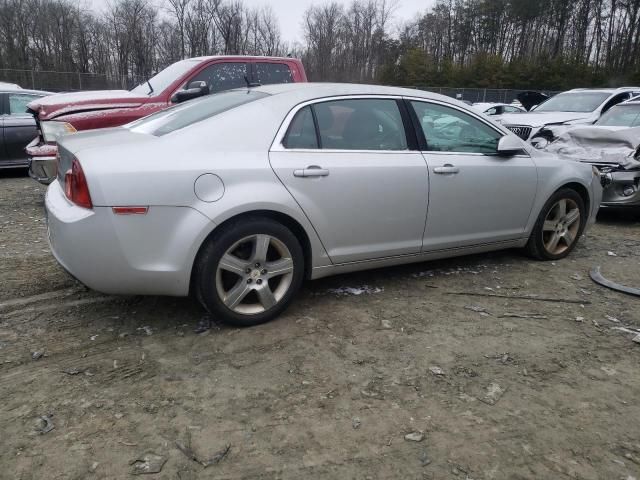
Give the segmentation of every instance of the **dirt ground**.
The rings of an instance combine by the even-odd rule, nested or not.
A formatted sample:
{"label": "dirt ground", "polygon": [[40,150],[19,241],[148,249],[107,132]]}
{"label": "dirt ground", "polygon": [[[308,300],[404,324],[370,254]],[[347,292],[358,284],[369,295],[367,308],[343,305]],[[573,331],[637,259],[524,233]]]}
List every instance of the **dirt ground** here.
{"label": "dirt ground", "polygon": [[538,263],[510,251],[352,274],[307,283],[301,295],[281,318],[269,324],[244,330],[216,326],[202,333],[194,333],[204,313],[191,299],[105,296],[80,287],[55,262],[46,245],[42,187],[24,176],[4,173],[0,179],[0,477],[10,479],[128,478],[135,472],[163,468],[144,477],[163,479],[250,479],[257,478],[310,479],[633,479],[640,478],[640,344],[632,342],[634,329],[640,331],[639,299],[598,287],[587,276],[591,266],[602,265],[605,276],[627,285],[640,287],[640,224],[636,215],[605,213],[568,259],[554,263]]}

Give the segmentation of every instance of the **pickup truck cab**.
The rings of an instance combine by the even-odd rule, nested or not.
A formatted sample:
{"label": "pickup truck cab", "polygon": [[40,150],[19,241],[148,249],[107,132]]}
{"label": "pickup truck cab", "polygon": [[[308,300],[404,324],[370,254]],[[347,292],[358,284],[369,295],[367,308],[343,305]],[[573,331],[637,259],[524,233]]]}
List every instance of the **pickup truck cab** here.
{"label": "pickup truck cab", "polygon": [[29,159],[29,175],[42,184],[50,184],[56,177],[57,140],[60,136],[78,131],[120,126],[181,102],[221,91],[258,84],[262,85],[278,83],[307,82],[306,74],[300,60],[291,58],[247,56],[208,56],[187,59],[174,63],[146,81],[129,91],[124,90],[89,91],[51,95],[29,103],[28,108],[35,118],[38,128],[38,136],[25,148]]}

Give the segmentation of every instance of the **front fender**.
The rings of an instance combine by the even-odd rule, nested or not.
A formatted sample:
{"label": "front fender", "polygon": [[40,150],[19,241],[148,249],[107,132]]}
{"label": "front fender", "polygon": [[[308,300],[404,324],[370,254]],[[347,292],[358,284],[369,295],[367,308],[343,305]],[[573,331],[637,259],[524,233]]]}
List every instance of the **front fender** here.
{"label": "front fender", "polygon": [[531,215],[528,221],[526,231],[529,236],[543,207],[553,193],[565,186],[571,184],[577,184],[583,187],[588,197],[588,225],[593,223],[599,207],[601,196],[602,188],[598,177],[594,176],[591,165],[559,159],[552,155],[539,153],[532,156],[538,171],[538,188]]}

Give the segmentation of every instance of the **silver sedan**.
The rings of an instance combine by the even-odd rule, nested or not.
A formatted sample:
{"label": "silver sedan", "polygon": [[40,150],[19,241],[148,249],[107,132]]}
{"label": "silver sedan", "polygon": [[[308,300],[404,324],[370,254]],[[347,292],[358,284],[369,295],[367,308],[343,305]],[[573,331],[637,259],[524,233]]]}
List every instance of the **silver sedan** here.
{"label": "silver sedan", "polygon": [[194,295],[214,317],[235,325],[253,325],[273,319],[287,307],[304,280],[340,273],[514,247],[524,248],[530,255],[543,260],[559,260],[571,252],[586,227],[594,221],[602,195],[598,172],[589,165],[558,159],[537,150],[485,116],[452,99],[425,92],[378,86],[335,84],[285,84],[230,91],[173,107],[122,127],[69,135],[60,140],[58,178],[48,189],[46,199],[50,245],[55,257],[67,270],[90,288],[111,294]]}

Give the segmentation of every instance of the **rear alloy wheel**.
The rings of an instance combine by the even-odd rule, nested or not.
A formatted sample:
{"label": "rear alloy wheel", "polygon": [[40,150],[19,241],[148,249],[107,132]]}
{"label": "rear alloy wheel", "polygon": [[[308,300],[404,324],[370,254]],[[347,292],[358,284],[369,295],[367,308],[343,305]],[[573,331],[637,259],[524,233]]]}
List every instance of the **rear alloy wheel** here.
{"label": "rear alloy wheel", "polygon": [[302,283],[304,266],[302,250],[295,236],[283,225],[267,219],[254,219],[231,226],[212,239],[200,255],[196,265],[195,278],[198,297],[206,308],[215,318],[237,326],[248,326],[260,324],[270,320],[284,310]]}
{"label": "rear alloy wheel", "polygon": [[572,189],[564,189],[555,193],[549,200],[540,214],[526,248],[529,254],[539,259],[548,260],[554,260],[566,257],[575,246],[584,228],[586,218],[584,203],[579,194]]}

